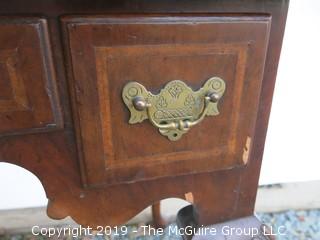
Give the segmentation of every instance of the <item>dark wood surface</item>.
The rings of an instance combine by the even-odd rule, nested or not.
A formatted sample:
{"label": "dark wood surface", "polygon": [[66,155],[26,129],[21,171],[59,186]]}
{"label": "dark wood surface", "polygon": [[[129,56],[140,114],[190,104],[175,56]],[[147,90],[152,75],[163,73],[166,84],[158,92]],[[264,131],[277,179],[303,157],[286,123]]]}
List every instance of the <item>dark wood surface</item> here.
{"label": "dark wood surface", "polygon": [[[235,218],[252,215],[253,211],[266,132],[288,4],[286,0],[174,1],[121,0],[117,1],[93,0],[89,1],[37,0],[0,1],[0,85],[0,160],[22,166],[35,174],[43,184],[48,198],[48,216],[58,219],[70,216],[80,224],[93,226],[100,225],[115,225],[123,223],[151,204],[170,197],[186,198],[194,204],[198,223],[207,225]],[[128,113],[121,99],[120,91],[129,76],[137,78],[150,88],[156,91],[165,83],[176,78],[183,80],[197,89],[211,75],[224,75],[231,87],[222,104],[221,117],[212,121],[208,119],[175,144],[166,139],[147,123],[133,127],[128,125]],[[137,40],[140,46],[156,44],[177,44],[177,55],[188,50],[193,55],[201,50],[200,44],[217,45],[219,49],[225,44],[232,46],[250,43],[246,49],[247,61],[236,62],[232,56],[214,56],[206,60],[215,66],[209,69],[199,57],[171,61],[172,68],[177,67],[176,72],[158,60],[148,62],[143,60],[134,68],[134,58],[111,65],[106,82],[106,59],[108,55],[104,49],[120,43],[130,51],[134,51],[132,36],[135,32],[141,36]],[[8,69],[1,63],[11,49],[20,49],[21,53],[13,56],[10,64],[17,73],[14,80],[7,75]],[[123,23],[113,27],[119,32],[122,27],[132,35],[107,32],[109,19],[124,19]],[[12,108],[12,88],[17,92],[18,103],[30,103],[29,111]],[[152,22],[154,17],[162,18],[163,24],[154,24],[154,29],[146,23],[141,26],[136,23],[137,18]],[[147,63],[154,80],[138,67]],[[229,123],[232,113],[238,114],[240,125]],[[216,148],[221,152],[221,156],[206,155],[205,151],[212,151]],[[92,46],[102,46],[101,50],[93,57]],[[175,165],[168,155],[180,159],[182,163]],[[208,24],[196,24],[197,18],[208,20]],[[246,72],[242,79],[234,64]],[[232,153],[227,145],[231,140],[236,150]],[[108,171],[119,166],[123,168],[108,175]],[[128,157],[136,158],[136,162],[128,163]],[[160,60],[166,53],[161,47]],[[217,130],[210,126],[213,122],[218,126]],[[145,47],[140,54],[149,54]],[[121,57],[122,51],[114,51]],[[185,150],[191,154],[181,155]],[[188,19],[195,20],[187,25]],[[175,18],[181,19],[173,24]]]}
{"label": "dark wood surface", "polygon": [[[73,99],[75,121],[78,121],[78,142],[83,154],[84,180],[90,186],[128,182],[168,176],[184,175],[196,172],[205,172],[243,166],[248,162],[243,155],[244,148],[253,136],[269,32],[270,16],[193,16],[141,16],[110,17],[106,16],[89,16],[85,18],[69,17],[62,19],[66,29],[65,38],[67,47],[71,53]],[[217,117],[205,119],[198,127],[191,129],[180,141],[172,142],[162,137],[154,127],[146,121],[138,125],[128,125],[129,113],[120,98],[124,85],[130,81],[136,81],[155,92],[159,92],[164,85],[171,80],[180,79],[195,89],[199,89],[205,81],[214,76],[218,76],[226,81],[227,89],[219,108],[221,113]]]}
{"label": "dark wood surface", "polygon": [[48,30],[46,20],[37,18],[17,18],[0,18],[0,30],[1,34],[0,41],[0,73],[1,77],[0,106],[0,136],[14,134],[30,133],[42,131],[54,130],[62,126],[61,112],[57,96],[56,81],[55,74],[52,63],[51,48],[48,36]]}

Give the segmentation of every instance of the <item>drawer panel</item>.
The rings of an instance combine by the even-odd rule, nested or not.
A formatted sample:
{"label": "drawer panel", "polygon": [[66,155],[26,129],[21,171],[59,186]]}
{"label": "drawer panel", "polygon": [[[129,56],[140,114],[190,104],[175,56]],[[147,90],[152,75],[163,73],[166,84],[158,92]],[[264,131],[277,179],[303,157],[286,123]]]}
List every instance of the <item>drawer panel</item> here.
{"label": "drawer panel", "polygon": [[[249,160],[251,141],[254,130],[269,33],[270,18],[266,16],[219,16],[136,16],[114,17],[110,16],[98,17],[65,17],[63,21],[72,69],[72,92],[77,133],[84,180],[88,185],[111,184],[145,180],[154,178],[220,170],[244,166]],[[129,124],[130,113],[122,99],[122,92],[125,85],[131,81],[136,81],[156,95],[171,80],[180,80],[195,91],[199,89],[212,77],[218,77],[224,80],[226,87],[224,95],[218,104],[219,115],[207,117],[198,125],[193,127],[177,141],[171,141],[164,137],[147,119],[138,124]]]}
{"label": "drawer panel", "polygon": [[48,36],[46,20],[37,18],[0,18],[0,84],[1,88],[0,93],[0,136],[13,134],[32,133],[40,131],[45,131],[61,127],[62,123],[61,116],[59,109],[54,72],[52,65],[51,53]]}

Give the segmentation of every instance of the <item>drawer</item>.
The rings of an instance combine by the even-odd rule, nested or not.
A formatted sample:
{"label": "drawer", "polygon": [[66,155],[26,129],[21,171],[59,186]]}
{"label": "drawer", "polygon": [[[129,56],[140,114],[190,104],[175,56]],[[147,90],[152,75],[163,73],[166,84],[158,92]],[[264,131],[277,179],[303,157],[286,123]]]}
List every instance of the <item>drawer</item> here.
{"label": "drawer", "polygon": [[62,126],[62,122],[57,95],[54,71],[52,66],[52,62],[50,46],[48,38],[47,25],[45,19],[35,18],[0,18],[0,84],[1,88],[0,93],[0,136],[6,135],[38,132],[58,128]]}
{"label": "drawer", "polygon": [[[269,34],[270,17],[263,15],[194,15],[168,16],[116,16],[69,16],[62,19],[70,63],[71,89],[78,146],[84,184],[91,186],[149,180],[156,178],[216,171],[225,169],[245,167],[250,158],[250,148],[252,144]],[[179,112],[180,120],[189,113],[181,112],[183,107],[172,104],[173,98],[185,94],[207,99],[206,87],[220,88],[219,98],[211,115],[207,114],[200,123],[192,127],[179,136],[172,134],[171,139],[158,129],[143,111],[136,112],[132,109],[133,103],[125,100],[125,93],[136,95],[136,89],[126,89],[133,83],[140,87],[140,94],[161,98],[170,103],[165,114],[171,111]],[[201,100],[197,99],[190,104],[200,104],[199,110],[192,119],[198,119],[205,108]],[[132,114],[138,114],[138,120],[132,120]]]}

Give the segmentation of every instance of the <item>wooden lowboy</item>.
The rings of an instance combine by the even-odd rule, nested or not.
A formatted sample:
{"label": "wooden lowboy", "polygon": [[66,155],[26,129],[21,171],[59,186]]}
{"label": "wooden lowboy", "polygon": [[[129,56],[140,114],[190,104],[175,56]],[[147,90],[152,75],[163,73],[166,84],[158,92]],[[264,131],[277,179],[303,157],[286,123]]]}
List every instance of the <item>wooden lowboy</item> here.
{"label": "wooden lowboy", "polygon": [[0,160],[19,165],[34,173],[42,182],[49,200],[48,216],[58,219],[70,216],[80,224],[93,226],[100,225],[115,225],[123,223],[148,206],[164,198],[175,197],[186,199],[193,204],[193,216],[198,224],[210,224],[252,215],[253,211],[273,90],[284,29],[288,4],[286,0],[271,0],[189,1],[137,0],[107,1],[100,0],[56,1],[31,0],[26,3],[16,0],[0,1]]}

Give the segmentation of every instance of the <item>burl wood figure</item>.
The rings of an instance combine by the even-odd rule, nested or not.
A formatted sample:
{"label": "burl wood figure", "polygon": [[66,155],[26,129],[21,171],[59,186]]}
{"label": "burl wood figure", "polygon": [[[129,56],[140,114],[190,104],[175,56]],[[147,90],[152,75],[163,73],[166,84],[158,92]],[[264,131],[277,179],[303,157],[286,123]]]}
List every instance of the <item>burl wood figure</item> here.
{"label": "burl wood figure", "polygon": [[35,174],[44,186],[49,201],[47,212],[51,218],[60,219],[70,216],[78,223],[87,226],[122,224],[148,206],[153,204],[155,218],[159,223],[161,219],[158,202],[162,199],[173,197],[189,200],[192,205],[180,211],[177,222],[181,225],[206,226],[236,219],[236,224],[256,225],[261,227],[253,215],[260,168],[278,62],[285,25],[288,4],[288,0],[152,0],[121,0],[117,1],[99,0],[12,0],[8,1],[2,0],[0,7],[0,160],[21,166]]}

